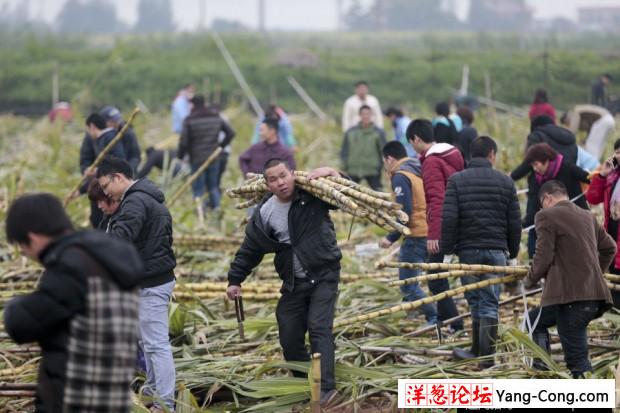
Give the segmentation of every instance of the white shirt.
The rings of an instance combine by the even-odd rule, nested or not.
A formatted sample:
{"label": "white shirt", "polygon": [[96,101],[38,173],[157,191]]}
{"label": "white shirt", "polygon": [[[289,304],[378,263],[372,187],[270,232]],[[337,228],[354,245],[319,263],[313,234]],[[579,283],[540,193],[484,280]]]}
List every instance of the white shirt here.
{"label": "white shirt", "polygon": [[379,102],[377,98],[371,95],[366,96],[365,100],[361,100],[357,95],[353,95],[346,100],[343,107],[342,122],[342,130],[345,132],[352,127],[357,125],[360,121],[359,110],[363,105],[369,106],[373,112],[373,116],[372,120],[375,125],[381,129],[384,129],[383,116]]}

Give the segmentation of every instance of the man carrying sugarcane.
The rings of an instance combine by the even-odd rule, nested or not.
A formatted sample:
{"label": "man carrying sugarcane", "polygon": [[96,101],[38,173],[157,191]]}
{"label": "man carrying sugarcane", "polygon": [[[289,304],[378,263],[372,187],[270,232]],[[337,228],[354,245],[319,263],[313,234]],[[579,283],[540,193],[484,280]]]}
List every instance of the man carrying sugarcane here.
{"label": "man carrying sugarcane", "polygon": [[587,325],[593,320],[599,317],[610,308],[613,301],[603,275],[614,259],[616,252],[616,242],[598,222],[594,215],[570,202],[565,185],[557,180],[551,180],[542,185],[539,192],[539,199],[543,209],[536,214],[535,221],[537,234],[536,251],[530,270],[524,281],[524,287],[531,288],[544,277],[545,281],[541,303],[541,308],[530,311],[529,318],[535,326],[532,335],[534,342],[550,353],[549,328],[556,325],[564,353],[564,359],[574,378],[582,377],[584,373],[593,370],[588,355]]}
{"label": "man carrying sugarcane", "polygon": [[[425,262],[427,255],[426,244],[428,232],[428,226],[426,220],[426,203],[421,175],[421,166],[417,158],[409,158],[405,147],[401,142],[394,140],[386,144],[383,148],[383,158],[385,169],[389,176],[396,202],[403,206],[402,211],[406,213],[409,217],[408,225],[411,232],[410,236],[405,237],[400,247],[399,256],[401,262],[418,263]],[[401,286],[401,291],[404,295],[403,300],[407,302],[418,300],[427,296],[418,283]],[[422,306],[427,323],[434,325],[437,321],[437,311],[435,305],[429,303]],[[381,248],[388,248],[401,237],[401,232],[393,231],[381,240],[379,244]],[[420,270],[399,268],[399,276],[401,280],[411,278],[421,274]]]}
{"label": "man carrying sugarcane", "polygon": [[[521,232],[520,210],[515,185],[511,178],[494,169],[498,145],[488,135],[475,138],[470,147],[472,158],[466,170],[456,173],[449,178],[442,211],[442,224],[441,247],[444,254],[458,254],[460,263],[505,266],[508,258],[517,258],[520,244]],[[494,285],[465,292],[472,319],[472,346],[470,352],[458,348],[454,349],[454,356],[459,359],[467,359],[482,356],[488,357],[479,364],[485,369],[494,365],[492,356],[495,352],[495,342],[497,337],[500,285]],[[460,278],[463,285],[475,283],[497,277],[495,273],[475,274]]]}
{"label": "man carrying sugarcane", "polygon": [[[271,159],[266,162],[263,172],[269,194],[263,198],[255,210],[246,228],[245,238],[229,269],[227,295],[231,299],[241,296],[241,285],[245,279],[260,262],[265,254],[275,253],[274,265],[283,282],[281,290],[282,295],[277,305],[276,314],[279,330],[280,342],[286,361],[306,361],[310,359],[305,343],[305,335],[308,331],[313,353],[321,353],[321,401],[324,406],[332,403],[336,396],[334,373],[334,343],[332,328],[339,281],[341,253],[337,244],[335,229],[328,212],[333,207],[296,186],[294,173],[282,159]],[[310,172],[309,179],[340,175],[335,169],[324,167]]]}
{"label": "man carrying sugarcane", "polygon": [[[132,167],[134,174],[137,172],[141,159],[141,152],[137,136],[132,126],[129,126],[124,133],[121,141],[125,154],[125,158]],[[106,126],[114,129],[115,133],[119,133],[125,125],[125,122],[119,109],[113,106],[106,106],[101,110],[100,114],[106,121]]]}

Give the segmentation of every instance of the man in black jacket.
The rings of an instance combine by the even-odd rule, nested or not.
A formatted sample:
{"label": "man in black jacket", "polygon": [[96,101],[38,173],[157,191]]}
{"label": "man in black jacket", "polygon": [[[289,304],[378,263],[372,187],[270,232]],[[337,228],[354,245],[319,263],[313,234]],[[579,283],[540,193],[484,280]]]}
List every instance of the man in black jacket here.
{"label": "man in black jacket", "polygon": [[114,412],[129,413],[131,408],[130,384],[135,363],[136,334],[138,314],[138,299],[137,288],[143,269],[142,263],[135,248],[130,244],[95,231],[75,232],[58,199],[48,193],[22,196],[14,202],[8,212],[6,222],[6,235],[9,242],[18,244],[24,255],[41,263],[45,268],[35,292],[14,298],[4,308],[4,322],[7,333],[18,343],[38,342],[43,356],[39,368],[36,401],[36,413],[75,412]]}
{"label": "man in black jacket", "polygon": [[[493,168],[496,159],[497,145],[490,137],[483,136],[475,139],[471,146],[472,158],[467,169],[454,175],[449,178],[442,213],[442,249],[444,254],[458,253],[460,263],[500,266],[506,265],[507,256],[512,259],[516,258],[519,250],[521,228],[519,204],[514,183],[511,179]],[[455,348],[455,357],[460,358],[471,358],[479,356],[492,356],[495,352],[494,345],[497,335],[499,297],[501,288],[498,284],[464,293],[472,315],[472,348],[470,352]],[[497,273],[461,277],[462,284],[469,284],[496,277]],[[491,357],[480,364],[483,368],[491,367],[494,363]]]}
{"label": "man in black jacket", "polygon": [[[80,170],[84,177],[83,184],[80,189],[80,193],[83,194],[87,192],[88,186],[97,172],[89,168],[99,154],[109,143],[116,135],[116,131],[112,127],[108,127],[106,120],[103,116],[97,113],[93,113],[87,118],[86,123],[87,129],[80,148],[80,156],[79,160]],[[92,226],[97,229],[103,217],[100,211],[95,204],[91,203],[91,213],[89,218]],[[114,145],[109,153],[109,155],[124,159],[128,159],[122,139],[121,142]]]}
{"label": "man in black jacket", "polygon": [[[230,126],[219,114],[217,110],[205,107],[204,96],[198,95],[191,100],[193,106],[190,115],[184,120],[177,155],[180,160],[188,154],[193,174],[205,162],[218,146],[225,148],[235,136],[235,132]],[[219,210],[221,195],[218,184],[220,175],[220,161],[218,158],[207,168],[201,176],[192,183],[193,196],[198,203],[207,190],[209,194],[209,207],[214,210]],[[220,132],[224,133],[224,137],[220,142],[219,138]],[[199,204],[199,209],[201,210],[203,205]]]}
{"label": "man in black jacket", "polygon": [[[309,357],[305,344],[305,333],[309,332],[312,352],[321,353],[321,401],[324,406],[335,397],[333,320],[339,280],[341,253],[337,245],[335,229],[329,215],[331,206],[295,186],[295,176],[286,163],[280,159],[273,159],[266,162],[263,173],[270,194],[264,198],[254,212],[246,228],[245,238],[232,263],[228,274],[229,286],[226,293],[231,300],[241,294],[241,284],[262,259],[265,254],[275,253],[274,265],[282,281],[281,296],[276,311],[279,329],[280,342],[286,361],[308,361]],[[341,176],[334,169],[326,167],[317,169],[310,174],[311,179],[326,176]]]}
{"label": "man in black jacket", "polygon": [[[133,180],[133,172],[130,165],[125,161],[117,158],[106,158],[100,165],[97,171],[97,179],[105,194],[120,202],[118,210],[110,219],[108,233],[133,243],[137,248],[145,266],[145,275],[140,282],[139,333],[147,364],[147,379],[145,383],[145,393],[163,401],[168,409],[174,410],[175,371],[171,348],[168,337],[168,306],[175,284],[174,269],[176,262],[172,246],[172,218],[164,202],[164,195],[149,179]],[[156,401],[155,411],[163,411],[163,406],[159,406]]]}
{"label": "man in black jacket", "polygon": [[[121,141],[125,154],[125,158],[131,166],[135,174],[137,172],[141,157],[141,153],[139,143],[135,132],[132,126],[129,126],[121,139]],[[106,121],[108,127],[113,128],[117,134],[126,125],[122,117],[121,112],[115,106],[106,106],[101,110],[100,114]]]}

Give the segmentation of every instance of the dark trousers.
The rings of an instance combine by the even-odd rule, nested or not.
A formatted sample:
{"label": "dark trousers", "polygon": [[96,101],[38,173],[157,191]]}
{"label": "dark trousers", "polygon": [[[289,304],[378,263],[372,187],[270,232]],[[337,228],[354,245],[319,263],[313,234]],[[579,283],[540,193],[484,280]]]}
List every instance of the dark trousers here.
{"label": "dark trousers", "polygon": [[[557,329],[564,354],[564,359],[568,368],[576,379],[581,376],[584,372],[592,370],[588,355],[587,336],[587,326],[591,321],[599,316],[603,302],[599,301],[579,301],[574,303],[554,305],[542,307],[542,313],[533,333],[547,334],[547,329],[557,324]],[[536,308],[529,312],[529,316],[533,323],[539,313],[540,309]]]}
{"label": "dark trousers", "polygon": [[355,183],[359,183],[364,179],[366,180],[368,184],[371,188],[372,189],[376,191],[380,191],[382,188],[381,179],[381,175],[374,175],[372,176],[350,176],[350,177]]}
{"label": "dark trousers", "polygon": [[229,153],[224,151],[222,151],[219,157],[219,167],[217,185],[221,193],[221,183],[222,177],[226,169],[229,157]]}
{"label": "dark trousers", "polygon": [[305,343],[305,333],[309,332],[311,348],[313,353],[321,353],[321,389],[326,392],[335,388],[334,368],[335,362],[335,345],[332,331],[336,298],[337,298],[338,282],[318,282],[305,278],[295,280],[294,292],[284,292],[279,301],[276,310],[276,315],[278,323],[280,343],[283,349],[284,358],[288,361],[306,361],[310,359]]}
{"label": "dark trousers", "polygon": [[[620,308],[620,291],[614,290],[616,289],[611,289],[610,291],[612,296],[613,302],[613,306],[616,308]],[[609,271],[611,274],[620,275],[620,269],[615,268],[615,262],[610,265]]]}
{"label": "dark trousers", "polygon": [[[443,321],[458,316],[458,311],[456,306],[451,297],[449,297],[437,302],[437,306],[438,320]],[[448,279],[440,279],[438,280],[432,280],[428,281],[428,287],[432,294],[435,295],[446,291],[450,288]],[[429,263],[442,263],[444,258],[444,254],[430,254],[428,260]],[[463,329],[463,321],[459,320],[451,324],[455,330],[459,330]],[[439,270],[428,271],[429,274],[443,272]]]}
{"label": "dark trousers", "polygon": [[536,245],[537,235],[535,229],[530,229],[528,233],[528,239],[527,243],[528,253],[529,258],[532,259],[534,258]]}

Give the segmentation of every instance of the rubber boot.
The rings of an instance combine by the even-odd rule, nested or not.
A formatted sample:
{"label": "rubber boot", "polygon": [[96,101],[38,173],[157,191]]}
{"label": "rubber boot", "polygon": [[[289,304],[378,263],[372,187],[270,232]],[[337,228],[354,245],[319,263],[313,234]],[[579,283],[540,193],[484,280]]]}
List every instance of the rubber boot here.
{"label": "rubber boot", "polygon": [[[479,356],[492,356],[495,352],[495,346],[497,338],[498,326],[498,320],[494,318],[482,317],[480,320],[479,347]],[[480,362],[480,368],[484,369],[492,367],[494,364],[494,358],[490,358]]]}
{"label": "rubber boot", "polygon": [[[548,331],[544,331],[542,332],[534,332],[532,336],[533,342],[543,349],[546,353],[550,354],[550,339]],[[541,359],[535,358],[533,362],[532,367],[537,370],[545,371],[549,370],[547,366]]]}
{"label": "rubber boot", "polygon": [[480,320],[472,320],[472,330],[471,334],[472,340],[472,346],[470,350],[467,350],[459,348],[454,348],[452,353],[454,358],[458,360],[462,360],[471,359],[478,357],[479,355]]}

